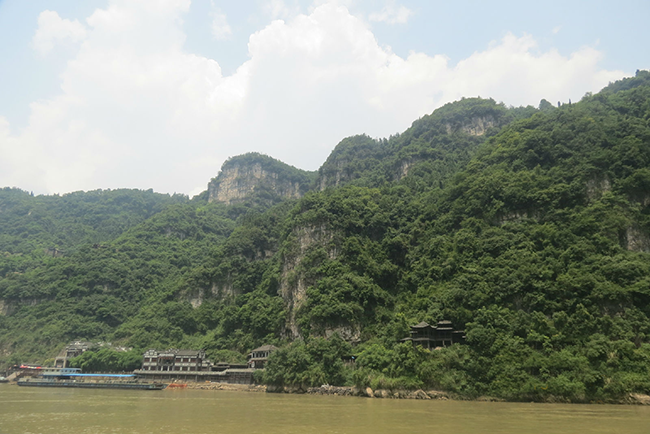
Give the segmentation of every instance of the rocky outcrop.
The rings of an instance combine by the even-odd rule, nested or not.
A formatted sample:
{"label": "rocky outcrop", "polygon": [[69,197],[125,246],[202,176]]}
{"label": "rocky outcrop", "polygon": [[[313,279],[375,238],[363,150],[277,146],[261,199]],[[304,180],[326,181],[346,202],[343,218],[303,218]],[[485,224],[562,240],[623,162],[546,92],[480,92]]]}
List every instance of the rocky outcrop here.
{"label": "rocky outcrop", "polygon": [[630,251],[639,252],[650,253],[650,238],[647,233],[644,232],[639,228],[635,226],[630,226],[632,227],[627,228],[625,235],[625,247]]}
{"label": "rocky outcrop", "polygon": [[335,327],[326,328],[324,332],[324,337],[329,338],[336,334],[344,340],[348,342],[357,343],[361,341],[361,330],[359,326],[351,324],[345,325],[339,325]]}
{"label": "rocky outcrop", "polygon": [[494,224],[501,226],[507,223],[519,223],[528,219],[536,220],[540,220],[540,211],[533,209],[529,209],[525,210],[516,210],[506,211],[498,213],[494,219]]}
{"label": "rocky outcrop", "polygon": [[281,182],[277,174],[263,170],[261,164],[254,164],[253,166],[247,167],[242,167],[238,165],[221,172],[217,179],[210,183],[208,187],[208,201],[224,203],[229,205],[234,203],[241,202],[261,187],[268,188],[278,195],[284,198],[301,198],[300,183],[285,182]]}
{"label": "rocky outcrop", "polygon": [[310,249],[317,247],[324,247],[330,259],[334,259],[338,254],[338,250],[334,241],[334,233],[324,224],[295,228],[292,233],[290,242],[292,246],[290,252],[284,254],[280,286],[279,291],[289,312],[286,328],[286,335],[295,338],[300,336],[296,321],[296,313],[306,300],[306,289],[312,283],[307,281],[301,266],[303,260]]}
{"label": "rocky outcrop", "polygon": [[43,302],[48,301],[48,299],[30,298],[22,298],[20,299],[16,299],[6,300],[0,299],[0,316],[9,316],[16,312],[23,306],[35,306]]}
{"label": "rocky outcrop", "polygon": [[488,129],[499,125],[493,116],[476,116],[469,119],[469,120],[459,124],[455,124],[447,122],[445,126],[447,134],[451,134],[459,132],[474,136],[481,136],[485,134]]}
{"label": "rocky outcrop", "polygon": [[635,393],[633,393],[628,396],[628,398],[624,403],[632,404],[637,405],[643,405],[650,406],[650,395]]}
{"label": "rocky outcrop", "polygon": [[185,297],[185,300],[191,304],[193,308],[197,308],[203,303],[205,295],[203,289],[199,289],[191,294],[189,294]]}
{"label": "rocky outcrop", "polygon": [[208,202],[231,204],[241,202],[258,193],[267,198],[271,197],[275,199],[297,199],[306,193],[313,179],[312,173],[301,170],[264,155],[252,153],[232,158],[224,163],[218,176],[211,181],[208,186]]}
{"label": "rocky outcrop", "polygon": [[[334,232],[325,224],[298,227],[293,230],[290,242],[292,246],[288,253],[284,254],[279,292],[283,299],[288,311],[288,316],[285,328],[285,336],[294,339],[300,337],[300,331],[297,324],[297,313],[307,300],[307,288],[316,282],[306,276],[305,269],[303,262],[312,249],[322,248],[326,251],[327,259],[335,259],[338,255],[339,251]],[[318,335],[329,338],[336,334],[345,341],[352,342],[360,342],[361,331],[358,325],[348,323],[342,318],[340,323],[316,330],[311,330],[314,336]],[[312,267],[316,264],[310,263],[308,267]]]}
{"label": "rocky outcrop", "polygon": [[180,384],[185,384],[187,389],[214,390],[237,391],[251,392],[258,393],[262,393],[267,392],[267,386],[264,385],[248,384],[220,383],[214,382],[197,382],[187,381]]}
{"label": "rocky outcrop", "polygon": [[318,187],[321,192],[328,188],[332,187],[334,188],[339,186],[345,182],[351,180],[351,176],[345,171],[345,167],[349,164],[349,160],[340,160],[335,163],[332,170],[330,167],[330,173],[324,173],[320,175],[318,182]]}
{"label": "rocky outcrop", "polygon": [[[403,390],[405,389],[394,390],[380,389],[374,390],[369,387],[362,389],[355,387],[340,387],[328,385],[323,385],[319,387],[308,388],[304,393],[315,395],[357,396],[373,398],[396,399],[414,399],[429,400],[433,399],[442,400],[449,400],[450,396],[445,392],[433,390],[425,391],[421,389],[415,390]],[[276,390],[280,392],[291,393],[296,393],[289,390]]]}
{"label": "rocky outcrop", "polygon": [[405,160],[401,162],[398,173],[398,179],[401,179],[407,176],[409,172],[410,167],[413,165],[413,160],[408,159],[410,160]]}
{"label": "rocky outcrop", "polygon": [[189,302],[193,308],[198,308],[206,299],[215,298],[221,300],[226,300],[233,299],[239,292],[235,290],[235,289],[230,282],[222,282],[220,283],[215,283],[209,288],[198,288],[184,293],[180,298],[183,301]]}
{"label": "rocky outcrop", "polygon": [[604,193],[611,191],[611,184],[610,180],[606,177],[595,177],[590,179],[586,183],[586,193],[588,201],[593,201],[601,198]]}

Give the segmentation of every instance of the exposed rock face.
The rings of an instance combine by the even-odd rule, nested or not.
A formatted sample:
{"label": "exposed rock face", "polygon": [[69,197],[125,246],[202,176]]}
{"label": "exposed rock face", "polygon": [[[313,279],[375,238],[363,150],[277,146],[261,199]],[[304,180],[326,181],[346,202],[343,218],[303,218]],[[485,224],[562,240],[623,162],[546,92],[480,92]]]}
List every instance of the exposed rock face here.
{"label": "exposed rock face", "polygon": [[338,334],[340,338],[348,342],[359,342],[361,339],[361,331],[358,326],[350,325],[342,325],[333,328],[329,328],[325,330],[325,337],[329,339],[331,337],[335,334]]}
{"label": "exposed rock face", "polygon": [[401,163],[398,176],[400,180],[401,179],[407,176],[410,168],[412,166],[413,162],[412,160],[405,160],[401,162]]}
{"label": "exposed rock face", "polygon": [[540,216],[539,210],[531,209],[526,209],[524,210],[514,210],[500,213],[496,216],[494,220],[494,224],[501,226],[507,223],[518,223],[523,221],[527,219],[539,220]]}
{"label": "exposed rock face", "polygon": [[198,293],[193,294],[188,297],[187,296],[187,301],[191,304],[193,308],[198,308],[203,302],[204,298],[204,294],[203,290],[200,290],[196,292]]}
{"label": "exposed rock face", "polygon": [[601,178],[593,178],[587,181],[586,186],[586,192],[587,198],[591,201],[596,200],[602,197],[603,193],[611,191],[611,184],[610,180],[606,176]]}
{"label": "exposed rock face", "polygon": [[14,300],[4,300],[0,299],[0,316],[8,316],[12,315],[23,306],[35,306],[43,302],[48,301],[47,299],[25,298]]}
{"label": "exposed rock face", "polygon": [[450,123],[445,123],[447,134],[451,134],[458,131],[475,136],[480,136],[485,134],[488,129],[498,125],[497,121],[491,116],[478,116],[471,118],[471,120],[460,125],[454,125]]}
{"label": "exposed rock face", "polygon": [[638,252],[650,253],[650,238],[647,233],[642,232],[638,227],[632,226],[627,229],[626,234],[626,248],[631,251]]}
{"label": "exposed rock face", "polygon": [[190,303],[193,308],[198,308],[206,299],[215,298],[222,300],[227,299],[231,299],[239,294],[229,282],[224,282],[222,283],[214,283],[210,289],[203,288],[199,288],[184,294],[180,299]]}
{"label": "exposed rock face", "polygon": [[263,187],[269,189],[274,193],[284,198],[299,198],[302,196],[300,183],[286,180],[281,180],[278,174],[264,170],[261,164],[257,163],[250,166],[235,164],[230,167],[223,169],[217,178],[211,182],[208,187],[208,202],[219,202],[229,204],[240,202],[252,194],[255,190]]}
{"label": "exposed rock face", "polygon": [[[449,395],[444,392],[435,390],[423,391],[422,389],[414,390],[404,390],[406,389],[390,390],[382,389],[374,390],[369,387],[362,389],[355,387],[340,387],[328,385],[321,385],[323,386],[308,388],[306,394],[321,395],[358,396],[372,398],[397,399],[446,400],[450,399]],[[639,395],[632,398],[640,402],[645,395]],[[291,393],[291,390],[277,390],[277,391]]]}
{"label": "exposed rock face", "polygon": [[350,176],[344,173],[344,168],[349,164],[349,160],[341,160],[336,162],[335,166],[336,170],[335,173],[329,175],[325,174],[322,174],[319,179],[318,184],[319,190],[322,191],[329,187],[337,187],[343,183],[350,180]]}
{"label": "exposed rock face", "polygon": [[224,282],[217,284],[213,284],[211,291],[212,295],[218,298],[222,299],[227,298],[232,298],[240,293],[234,288],[230,282]]}
{"label": "exposed rock face", "polygon": [[307,297],[306,290],[311,283],[306,281],[301,265],[309,249],[322,246],[326,248],[330,259],[334,259],[338,255],[338,250],[333,242],[334,237],[332,231],[324,224],[297,228],[293,229],[294,245],[294,251],[284,256],[279,292],[289,310],[289,316],[286,327],[286,333],[295,338],[300,336],[296,321],[296,314],[298,310],[305,302]]}
{"label": "exposed rock face", "polygon": [[272,204],[285,199],[294,199],[302,197],[309,189],[317,173],[302,170],[262,154],[256,153],[249,153],[230,158],[222,165],[220,173],[208,184],[208,202],[216,202],[231,204],[244,201],[253,195],[257,195],[257,199]]}

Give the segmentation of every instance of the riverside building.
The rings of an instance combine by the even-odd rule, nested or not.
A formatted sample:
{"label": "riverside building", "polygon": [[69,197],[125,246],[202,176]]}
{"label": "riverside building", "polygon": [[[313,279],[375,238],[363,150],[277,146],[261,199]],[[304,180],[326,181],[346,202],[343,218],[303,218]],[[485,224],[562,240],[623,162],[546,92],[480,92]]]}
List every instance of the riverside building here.
{"label": "riverside building", "polygon": [[465,343],[465,331],[455,329],[451,321],[446,320],[438,321],[437,326],[432,326],[425,322],[420,323],[411,327],[410,337],[402,339],[402,342],[411,342],[420,345],[425,348],[430,349],[441,347],[449,346],[456,343]]}
{"label": "riverside building", "polygon": [[167,372],[171,371],[180,372],[202,372],[211,371],[212,363],[206,358],[205,351],[201,350],[184,350],[172,349],[164,351],[159,351],[151,349],[146,352],[143,356],[143,360],[142,371],[156,371]]}

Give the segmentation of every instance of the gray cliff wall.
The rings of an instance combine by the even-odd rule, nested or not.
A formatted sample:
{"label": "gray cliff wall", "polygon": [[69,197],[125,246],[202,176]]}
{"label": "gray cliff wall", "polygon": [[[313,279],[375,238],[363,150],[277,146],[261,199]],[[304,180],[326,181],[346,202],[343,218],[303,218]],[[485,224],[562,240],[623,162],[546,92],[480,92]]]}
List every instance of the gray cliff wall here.
{"label": "gray cliff wall", "polygon": [[264,170],[261,164],[257,163],[252,165],[236,164],[222,170],[216,179],[210,182],[208,186],[208,202],[224,203],[229,205],[235,203],[243,201],[257,190],[261,189],[265,189],[280,197],[288,199],[296,199],[302,196],[300,183],[280,179],[279,174]]}

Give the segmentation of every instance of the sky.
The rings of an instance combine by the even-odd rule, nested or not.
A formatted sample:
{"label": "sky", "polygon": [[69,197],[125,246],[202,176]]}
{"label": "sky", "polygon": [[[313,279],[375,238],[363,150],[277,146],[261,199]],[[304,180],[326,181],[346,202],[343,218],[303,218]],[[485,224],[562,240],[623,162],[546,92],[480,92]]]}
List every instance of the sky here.
{"label": "sky", "polygon": [[365,0],[87,0],[0,0],[0,187],[16,187],[42,195],[83,190],[131,188],[195,195],[204,190],[227,158],[247,152],[260,152],[305,170],[317,170],[342,138],[360,133],[379,138],[404,131],[415,120],[446,103],[465,97],[490,97],[509,106],[538,105],[542,97],[554,103],[579,100],[587,92],[597,92],[607,84],[650,67],[649,29],[650,3],[646,0],[624,2],[556,0],[540,2],[505,1]]}

